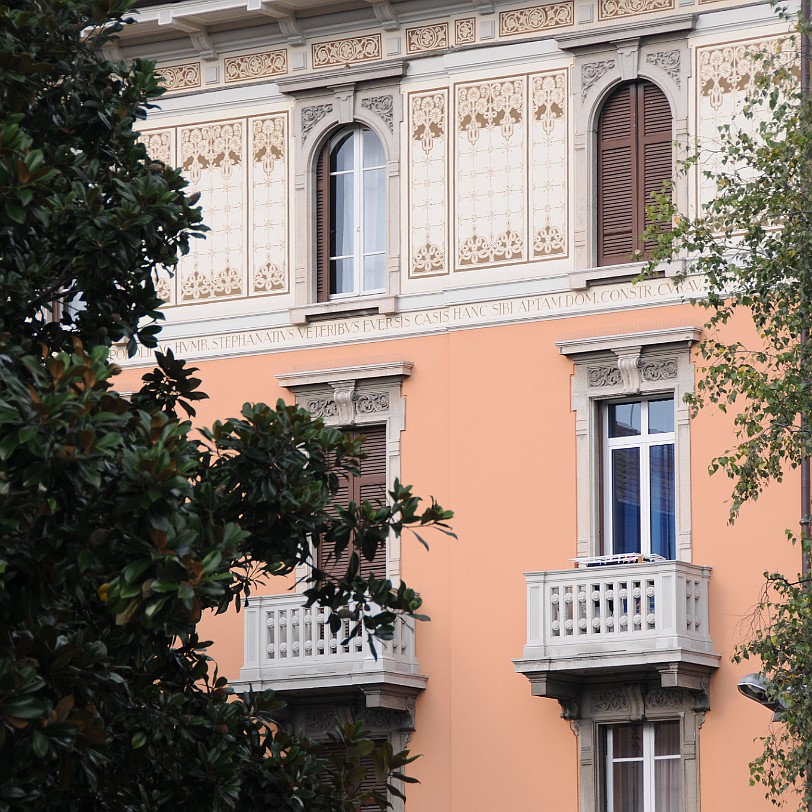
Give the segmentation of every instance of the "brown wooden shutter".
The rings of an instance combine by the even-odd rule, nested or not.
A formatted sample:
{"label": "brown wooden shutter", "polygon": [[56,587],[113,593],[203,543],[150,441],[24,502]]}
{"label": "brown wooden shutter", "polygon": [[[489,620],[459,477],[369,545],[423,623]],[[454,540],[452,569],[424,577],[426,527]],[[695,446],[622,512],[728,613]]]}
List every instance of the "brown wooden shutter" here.
{"label": "brown wooden shutter", "polygon": [[[651,197],[652,193],[662,191],[663,183],[672,180],[672,117],[669,103],[664,93],[655,85],[646,81],[641,87],[642,102],[641,106],[642,122],[638,139],[640,144],[640,159],[644,179],[643,188],[644,198],[642,202],[643,216],[643,230],[651,224],[651,219],[646,215],[645,207],[653,202]],[[652,251],[656,242],[650,239],[643,247],[645,252]]]}
{"label": "brown wooden shutter", "polygon": [[316,228],[316,298],[318,302],[325,302],[329,300],[330,294],[330,262],[329,258],[330,210],[330,177],[329,140],[324,146],[319,156],[316,168],[316,196],[315,200]]}
{"label": "brown wooden shutter", "polygon": [[[370,792],[377,791],[386,797],[388,792],[386,780],[376,778],[374,760],[371,754],[360,758],[360,765],[367,771],[357,787],[350,788],[352,792]],[[322,743],[322,758],[342,757],[345,751],[344,746],[336,742]],[[375,803],[354,807],[359,812],[375,811],[380,812],[380,807]],[[382,740],[374,740],[375,745],[380,747]]]}
{"label": "brown wooden shutter", "polygon": [[[364,501],[368,501],[374,504],[385,504],[387,491],[386,472],[387,455],[386,450],[386,425],[375,425],[351,432],[354,437],[362,436],[365,438],[362,447],[367,456],[360,463],[360,473],[356,476],[342,479],[340,489],[334,501],[341,504],[348,504],[351,500],[358,504]],[[341,578],[346,571],[352,550],[349,545],[339,558],[334,559],[332,545],[319,545],[317,566],[334,577]],[[360,572],[361,578],[368,578],[370,574],[378,578],[386,578],[386,561],[384,553],[380,551],[371,562],[361,556]]]}
{"label": "brown wooden shutter", "polygon": [[640,237],[646,225],[645,206],[651,202],[650,193],[661,189],[663,181],[671,179],[671,150],[672,128],[670,107],[664,93],[651,82],[640,81],[622,85],[607,99],[600,117],[598,129],[598,264],[602,266],[625,263],[635,258],[635,252],[641,250]]}
{"label": "brown wooden shutter", "polygon": [[635,240],[634,221],[635,200],[633,192],[637,185],[634,135],[634,97],[632,85],[624,85],[614,92],[605,103],[599,122],[598,143],[598,264],[602,266],[615,264],[627,261],[634,249]]}

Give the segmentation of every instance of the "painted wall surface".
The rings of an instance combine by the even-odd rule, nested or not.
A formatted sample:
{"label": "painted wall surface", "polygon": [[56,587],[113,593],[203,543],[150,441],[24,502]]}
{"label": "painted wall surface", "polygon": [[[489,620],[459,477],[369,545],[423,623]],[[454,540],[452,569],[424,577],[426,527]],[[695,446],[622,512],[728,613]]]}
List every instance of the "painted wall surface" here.
{"label": "painted wall surface", "polygon": [[[701,314],[688,307],[650,308],[632,313],[462,331],[441,336],[201,363],[201,376],[212,399],[200,403],[199,423],[237,413],[243,401],[288,398],[273,376],[278,373],[398,360],[412,361],[415,370],[403,389],[408,403],[402,462],[403,480],[455,509],[456,542],[437,535],[428,553],[413,539],[404,540],[401,569],[405,580],[421,590],[431,622],[418,627],[418,659],[430,682],[417,701],[417,726],[409,746],[423,755],[412,770],[422,783],[409,791],[409,810],[487,810],[503,804],[528,809],[528,799],[539,799],[538,808],[577,809],[577,742],[555,701],[531,697],[528,684],[511,666],[525,642],[525,571],[567,568],[574,553],[576,484],[574,420],[570,407],[571,362],[559,354],[554,342],[572,336],[604,335],[693,324]],[[734,645],[747,637],[747,623],[766,569],[793,570],[798,555],[783,542],[783,529],[794,524],[797,502],[795,478],[772,488],[731,527],[727,523],[728,481],[707,475],[708,462],[729,438],[729,420],[708,409],[691,426],[694,540],[693,561],[711,566],[711,635],[723,660],[711,683],[711,708],[701,732],[702,803],[705,809],[719,809],[724,801],[749,811],[769,808],[757,790],[748,787],[747,761],[758,751],[752,740],[765,731],[769,715],[737,694],[734,683],[751,668],[728,662]],[[202,633],[215,639],[214,653],[223,673],[235,679],[242,664],[242,617],[232,615],[204,620]]]}
{"label": "painted wall surface", "polygon": [[[702,325],[704,313],[682,302],[703,292],[695,277],[678,290],[667,275],[632,285],[640,265],[595,269],[593,131],[602,102],[619,82],[642,77],[663,87],[672,107],[675,140],[684,143],[695,134],[712,143],[719,126],[732,122],[754,81],[753,50],[761,42],[776,50],[781,29],[766,5],[707,0],[582,0],[547,3],[416,4],[398,0],[349,13],[276,16],[218,5],[217,31],[190,41],[171,26],[187,12],[206,18],[204,9],[184,3],[141,11],[140,35],[121,41],[126,55],[157,54],[169,94],[143,130],[152,157],[181,166],[201,200],[212,233],[182,260],[175,278],[158,277],[168,319],[161,345],[194,362],[210,398],[198,405],[198,424],[238,414],[243,401],[295,401],[276,375],[405,361],[414,366],[402,385],[406,419],[400,447],[401,479],[455,511],[456,542],[437,534],[429,552],[407,535],[402,543],[399,574],[422,593],[431,622],[417,628],[417,658],[429,684],[418,697],[409,748],[424,755],[409,769],[422,783],[409,788],[409,812],[480,812],[501,808],[600,811],[582,802],[586,755],[556,700],[531,696],[530,682],[513,668],[528,638],[526,573],[570,569],[578,537],[579,452],[571,392],[577,364],[560,352],[556,342]],[[747,764],[756,754],[770,714],[737,695],[736,681],[756,666],[730,664],[735,645],[745,639],[764,570],[797,571],[799,554],[784,541],[784,530],[798,523],[797,477],[792,472],[728,525],[729,481],[708,475],[709,462],[732,442],[732,419],[708,408],[690,425],[690,561],[710,568],[710,635],[722,661],[710,680],[710,705],[699,735],[699,788],[704,812],[733,807],[748,812],[772,808],[749,783]],[[313,298],[312,156],[336,126],[362,120],[386,144],[390,214],[386,298],[359,298],[320,311]],[[242,616],[205,617],[201,634],[212,638],[221,673],[236,681],[245,662]],[[674,194],[681,206],[695,207],[713,193],[700,174],[677,177]],[[134,388],[150,353],[129,361],[119,347],[113,354],[127,366],[122,389]],[[744,319],[728,324],[729,335],[753,337]],[[292,588],[292,580],[267,586],[269,594]],[[406,58],[401,77],[391,66]],[[255,13],[251,27],[238,15]]]}

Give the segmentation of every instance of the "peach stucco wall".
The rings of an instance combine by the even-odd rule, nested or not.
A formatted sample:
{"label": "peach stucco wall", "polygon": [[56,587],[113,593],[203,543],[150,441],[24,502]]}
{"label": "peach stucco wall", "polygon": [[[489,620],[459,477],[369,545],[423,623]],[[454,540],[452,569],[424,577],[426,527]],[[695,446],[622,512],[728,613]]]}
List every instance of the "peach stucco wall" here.
{"label": "peach stucco wall", "polygon": [[[555,701],[531,697],[528,680],[514,672],[511,659],[520,656],[525,639],[525,571],[566,568],[575,552],[575,420],[570,408],[571,363],[557,352],[556,340],[703,323],[702,314],[686,306],[653,308],[621,313],[452,332],[434,336],[198,363],[210,400],[199,404],[200,423],[238,413],[243,401],[291,397],[276,384],[276,373],[400,360],[414,363],[413,375],[404,384],[407,426],[402,438],[402,479],[456,511],[457,542],[436,535],[429,552],[406,536],[402,553],[403,578],[422,592],[431,622],[418,628],[418,659],[430,682],[417,704],[417,727],[409,747],[424,755],[411,770],[422,783],[408,791],[410,812],[473,812],[500,809],[578,810],[576,739]],[[730,420],[708,409],[692,425],[693,561],[714,567],[711,583],[711,633],[723,662],[711,685],[711,706],[700,739],[702,805],[706,812],[734,808],[746,812],[770,809],[759,788],[749,788],[747,762],[757,753],[756,737],[766,732],[769,714],[736,694],[736,678],[756,667],[729,663],[733,645],[746,637],[748,615],[757,598],[763,569],[796,570],[798,554],[783,541],[783,530],[798,522],[796,477],[770,489],[756,505],[747,507],[734,527],[727,524],[729,483],[721,474],[709,479],[706,468],[712,455],[723,451],[730,435]],[[212,636],[222,672],[235,678],[242,663],[242,618],[231,615],[203,621],[203,634]]]}

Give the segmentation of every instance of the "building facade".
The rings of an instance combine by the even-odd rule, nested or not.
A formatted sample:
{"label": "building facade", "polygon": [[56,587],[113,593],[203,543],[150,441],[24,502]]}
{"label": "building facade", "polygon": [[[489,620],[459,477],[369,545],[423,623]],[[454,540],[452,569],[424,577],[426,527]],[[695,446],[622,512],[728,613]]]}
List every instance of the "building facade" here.
{"label": "building facade", "polygon": [[[682,396],[694,390],[704,314],[688,301],[703,290],[695,277],[676,287],[677,262],[638,284],[645,202],[668,179],[679,207],[694,211],[714,190],[699,171],[678,172],[679,151],[696,136],[711,145],[721,125],[731,123],[752,86],[759,48],[775,49],[785,28],[767,4],[712,0],[557,0],[540,4],[486,0],[184,0],[143,6],[117,45],[118,55],[155,57],[168,91],[142,130],[151,157],[183,168],[212,231],[159,284],[167,308],[162,344],[197,365],[211,399],[198,408],[202,423],[237,413],[243,401],[296,401],[329,423],[367,436],[369,455],[347,498],[381,498],[396,476],[456,511],[457,542],[437,536],[429,553],[411,537],[391,541],[377,572],[420,589],[431,623],[403,624],[375,658],[362,640],[345,647],[290,584],[272,584],[241,613],[205,620],[221,670],[237,687],[273,687],[288,700],[287,724],[316,739],[342,718],[363,718],[376,736],[423,754],[409,769],[422,783],[408,789],[410,812],[474,812],[502,807],[587,812],[687,812],[769,808],[747,772],[770,715],[738,696],[731,653],[745,637],[765,569],[795,570],[783,533],[798,514],[792,480],[770,491],[732,527],[727,524],[729,482],[707,476],[708,462],[732,440],[730,419],[707,410],[692,422]],[[151,357],[145,352],[126,364],[134,381]]]}

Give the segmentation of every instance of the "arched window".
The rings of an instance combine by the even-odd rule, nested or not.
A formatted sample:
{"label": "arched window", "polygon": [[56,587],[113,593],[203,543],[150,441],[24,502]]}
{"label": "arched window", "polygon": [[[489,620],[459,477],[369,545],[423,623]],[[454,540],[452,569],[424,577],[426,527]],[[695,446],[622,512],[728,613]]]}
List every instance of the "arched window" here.
{"label": "arched window", "polygon": [[381,141],[370,129],[362,126],[355,126],[341,130],[327,141],[318,159],[316,193],[317,243],[317,300],[322,301],[338,297],[384,292],[386,287],[386,159]]}
{"label": "arched window", "polygon": [[598,222],[597,249],[598,265],[603,266],[625,263],[637,259],[653,248],[653,243],[643,244],[640,237],[649,222],[644,209],[651,201],[650,193],[661,190],[664,182],[672,180],[672,117],[669,103],[664,93],[652,82],[639,80],[622,84],[606,99],[598,124],[598,170],[597,174]]}

